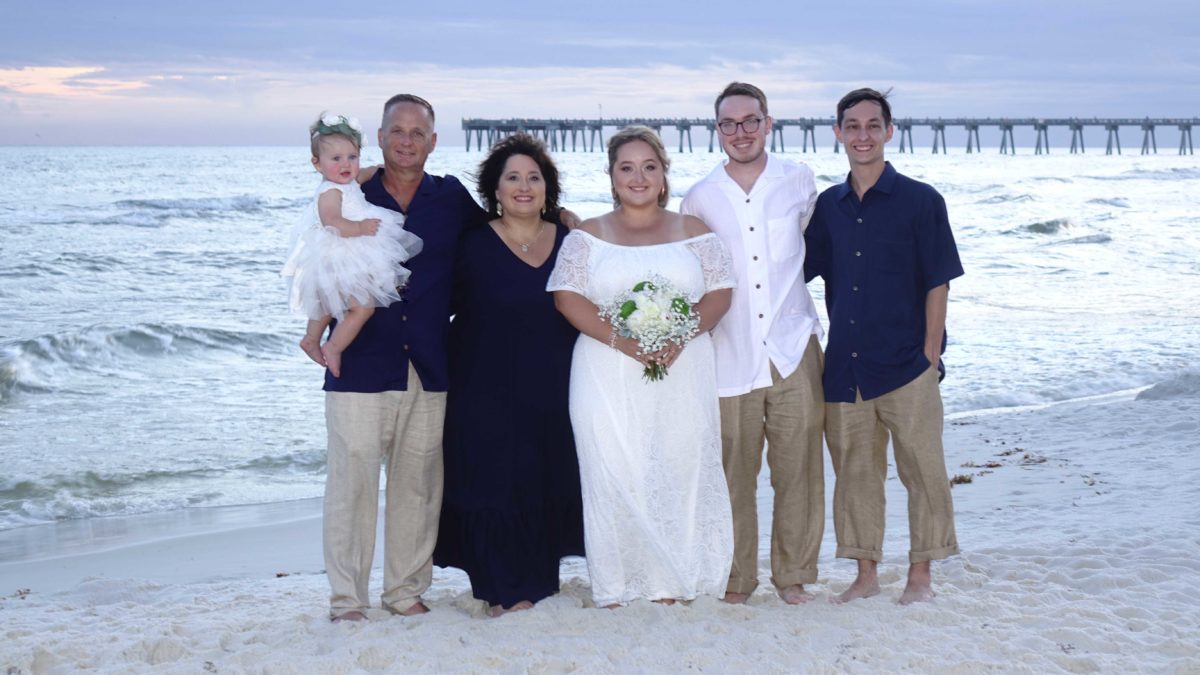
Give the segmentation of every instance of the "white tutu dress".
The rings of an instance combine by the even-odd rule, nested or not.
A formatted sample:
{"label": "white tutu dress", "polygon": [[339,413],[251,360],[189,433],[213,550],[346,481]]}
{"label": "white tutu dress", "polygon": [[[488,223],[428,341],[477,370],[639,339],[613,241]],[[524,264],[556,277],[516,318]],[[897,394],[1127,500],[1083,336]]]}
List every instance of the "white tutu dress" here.
{"label": "white tutu dress", "polygon": [[[328,314],[339,320],[351,306],[351,301],[360,306],[384,307],[399,299],[398,291],[407,281],[411,272],[400,264],[421,251],[422,242],[419,237],[403,229],[404,215],[370,204],[357,183],[339,184],[324,179],[318,187],[313,200],[292,232],[290,252],[282,274],[289,282],[289,304],[292,311],[306,315],[310,319],[319,319]],[[379,219],[380,223],[377,233],[371,236],[342,237],[333,227],[324,226],[320,221],[317,203],[321,194],[335,189],[342,193],[341,214],[348,220]]]}

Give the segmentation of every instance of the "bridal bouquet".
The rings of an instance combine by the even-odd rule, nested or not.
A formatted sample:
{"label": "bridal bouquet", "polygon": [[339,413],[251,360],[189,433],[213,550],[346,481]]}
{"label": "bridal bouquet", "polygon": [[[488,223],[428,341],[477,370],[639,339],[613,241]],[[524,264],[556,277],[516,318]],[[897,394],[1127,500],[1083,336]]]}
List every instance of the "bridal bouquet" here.
{"label": "bridal bouquet", "polygon": [[[699,316],[692,313],[692,306],[684,294],[672,286],[669,281],[659,275],[652,275],[649,279],[638,282],[630,291],[621,292],[610,304],[600,308],[600,316],[609,321],[618,335],[635,339],[638,343],[640,355],[657,352],[671,342],[681,346],[698,332]],[[667,375],[667,367],[655,362],[645,368],[643,375],[648,382],[660,380]]]}

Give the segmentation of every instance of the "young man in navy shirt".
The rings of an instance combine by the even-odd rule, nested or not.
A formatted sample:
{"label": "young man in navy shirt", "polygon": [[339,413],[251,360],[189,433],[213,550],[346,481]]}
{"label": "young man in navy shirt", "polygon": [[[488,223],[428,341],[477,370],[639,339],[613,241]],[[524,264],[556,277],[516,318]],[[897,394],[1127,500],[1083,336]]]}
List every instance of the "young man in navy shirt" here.
{"label": "young man in navy shirt", "polygon": [[826,407],[826,437],[836,477],[833,508],[838,557],[858,560],[856,581],[832,601],[842,603],[879,594],[877,566],[882,557],[885,518],[884,499],[889,435],[894,448],[897,472],[908,493],[910,545],[908,582],[899,600],[902,605],[932,599],[930,562],[958,553],[949,483],[942,444],[943,410],[939,386],[950,280],[963,274],[943,199],[932,187],[899,174],[884,158],[884,147],[894,134],[890,106],[884,95],[868,88],[849,92],[838,104],[835,134],[845,148],[851,169],[846,181],[821,193],[807,232],[806,279],[824,278],[830,326],[823,379]]}

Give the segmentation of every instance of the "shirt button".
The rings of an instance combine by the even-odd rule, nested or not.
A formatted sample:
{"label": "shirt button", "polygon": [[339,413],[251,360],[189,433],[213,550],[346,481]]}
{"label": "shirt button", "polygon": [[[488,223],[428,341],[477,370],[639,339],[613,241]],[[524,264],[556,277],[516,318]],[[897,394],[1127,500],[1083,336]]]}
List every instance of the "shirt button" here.
{"label": "shirt button", "polygon": [[410,350],[409,349],[409,345],[404,345],[403,348],[406,351]]}
{"label": "shirt button", "polygon": [[752,256],[752,260],[756,261],[758,260],[758,256]]}
{"label": "shirt button", "polygon": [[760,313],[758,316],[759,319],[764,318],[764,315]]}
{"label": "shirt button", "polygon": [[750,226],[749,229],[750,231],[754,231],[756,229],[752,226]]}
{"label": "shirt button", "polygon": [[745,203],[750,203],[750,198],[746,198]]}
{"label": "shirt button", "polygon": [[852,352],[851,355],[852,358],[856,358],[858,357],[858,353],[856,352]]}
{"label": "shirt button", "polygon": [[863,219],[861,218],[857,218],[857,223],[861,224],[863,221]]}
{"label": "shirt button", "polygon": [[757,289],[761,288],[761,284],[755,284],[755,288]]}
{"label": "shirt button", "polygon": [[855,255],[856,257],[860,257],[862,255],[861,252],[862,251],[855,251]]}
{"label": "shirt button", "polygon": [[856,324],[854,319],[850,319],[849,322],[852,325]]}
{"label": "shirt button", "polygon": [[402,315],[401,317],[402,321],[407,321],[407,317],[406,315]]}
{"label": "shirt button", "polygon": [[857,291],[859,290],[858,286],[854,285],[856,286],[852,286],[852,291],[858,292]]}

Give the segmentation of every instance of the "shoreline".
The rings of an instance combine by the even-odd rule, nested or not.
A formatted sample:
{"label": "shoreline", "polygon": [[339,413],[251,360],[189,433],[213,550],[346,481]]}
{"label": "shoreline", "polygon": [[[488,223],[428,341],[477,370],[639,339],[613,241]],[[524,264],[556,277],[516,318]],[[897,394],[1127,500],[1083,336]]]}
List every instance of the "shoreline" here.
{"label": "shoreline", "polygon": [[[208,557],[199,552],[188,554],[194,564],[169,572],[141,569],[145,579],[173,583],[223,578],[240,569],[262,573],[272,566],[276,574],[290,571],[323,572],[324,565],[321,552],[322,496],[278,502],[196,507],[163,512],[98,517],[34,524],[0,531],[0,595],[16,590],[11,580],[30,579],[19,587],[47,592],[63,591],[81,580],[89,559],[121,558],[121,550],[140,550],[154,554],[170,551],[190,551],[197,547],[189,540],[247,539],[248,551],[237,557],[253,561],[274,561],[274,565],[242,562],[226,557]],[[1153,385],[1047,403],[947,413],[945,417],[948,474],[956,474],[951,463],[952,429],[963,421],[1049,411],[1062,407],[1096,405],[1133,401]],[[265,541],[282,539],[273,530],[284,527],[301,540],[283,550]],[[382,541],[383,490],[381,489],[377,541]],[[760,489],[771,495],[765,465],[760,477]],[[826,489],[831,495],[834,477],[827,466]],[[254,539],[245,535],[253,530],[264,536]],[[375,568],[382,564],[380,551],[376,551]],[[759,522],[769,522],[769,513],[762,513]],[[896,479],[893,470],[888,480]],[[213,571],[202,575],[202,569]]]}
{"label": "shoreline", "polygon": [[[177,510],[104,516],[34,523],[0,530],[0,573],[7,564],[62,557],[149,543],[157,539],[234,529],[275,522],[281,517],[286,520],[320,517],[323,498],[318,496],[284,501],[190,507]],[[946,423],[967,418],[1030,412],[1077,404],[1096,404],[1132,400],[1155,385],[1144,386],[1043,403],[952,412],[945,415]],[[380,500],[382,505],[384,490],[380,490]]]}
{"label": "shoreline", "polygon": [[[853,562],[835,559],[829,509],[814,600],[800,607],[786,606],[770,588],[768,554],[771,493],[764,474],[760,479],[760,586],[746,605],[732,606],[707,597],[670,607],[639,601],[617,611],[592,609],[585,561],[567,558],[561,567],[563,591],[528,610],[489,620],[461,571],[434,567],[434,584],[424,597],[433,612],[417,617],[394,617],[375,607],[364,624],[331,624],[327,619],[328,586],[322,570],[319,515],[163,538],[106,551],[0,565],[0,667],[18,671],[291,672],[407,671],[424,672],[602,672],[706,670],[712,672],[993,672],[998,671],[1199,672],[1200,650],[1193,633],[1200,615],[1200,493],[1200,391],[1181,388],[1147,397],[1053,405],[1037,410],[955,417],[946,423],[947,472],[971,478],[953,489],[961,555],[934,564],[935,601],[905,607],[897,604],[907,565],[907,526],[904,490],[892,472],[886,485],[889,508],[878,596],[837,607],[827,601],[854,577]],[[380,592],[381,572],[377,566],[371,578],[371,594]],[[826,503],[832,499],[832,475],[826,463]]]}

